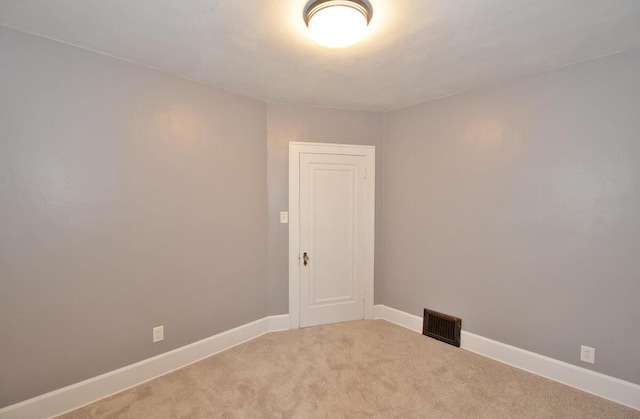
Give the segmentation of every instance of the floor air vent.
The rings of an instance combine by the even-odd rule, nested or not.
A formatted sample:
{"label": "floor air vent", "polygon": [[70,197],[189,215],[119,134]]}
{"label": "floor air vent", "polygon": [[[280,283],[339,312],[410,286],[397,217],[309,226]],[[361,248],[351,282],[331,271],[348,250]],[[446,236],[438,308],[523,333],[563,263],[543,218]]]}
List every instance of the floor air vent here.
{"label": "floor air vent", "polygon": [[423,335],[431,337],[453,345],[460,348],[461,319],[424,308]]}

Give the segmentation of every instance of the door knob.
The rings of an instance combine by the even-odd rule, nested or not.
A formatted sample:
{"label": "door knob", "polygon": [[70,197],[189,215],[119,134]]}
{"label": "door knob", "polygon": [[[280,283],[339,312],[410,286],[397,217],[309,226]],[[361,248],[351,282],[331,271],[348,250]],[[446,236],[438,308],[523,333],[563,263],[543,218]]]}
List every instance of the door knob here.
{"label": "door knob", "polygon": [[308,263],[309,257],[307,252],[304,252],[303,255],[303,263],[305,267]]}

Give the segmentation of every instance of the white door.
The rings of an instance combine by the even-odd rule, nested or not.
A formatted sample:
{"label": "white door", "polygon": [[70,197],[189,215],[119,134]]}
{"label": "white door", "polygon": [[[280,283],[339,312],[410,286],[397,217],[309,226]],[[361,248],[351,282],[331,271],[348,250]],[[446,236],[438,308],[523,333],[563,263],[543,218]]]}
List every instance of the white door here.
{"label": "white door", "polygon": [[290,149],[297,164],[298,196],[294,205],[298,210],[297,217],[292,217],[290,228],[294,229],[297,221],[297,249],[291,254],[298,283],[299,301],[299,325],[302,327],[368,318],[372,316],[373,294],[373,256],[374,204],[374,147],[307,144],[296,143]]}

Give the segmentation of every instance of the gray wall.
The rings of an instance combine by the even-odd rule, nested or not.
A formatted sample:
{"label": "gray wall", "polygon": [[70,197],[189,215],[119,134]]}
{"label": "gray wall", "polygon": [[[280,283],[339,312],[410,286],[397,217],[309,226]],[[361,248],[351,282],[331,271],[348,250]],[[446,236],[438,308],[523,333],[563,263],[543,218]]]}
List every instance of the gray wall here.
{"label": "gray wall", "polygon": [[[595,370],[640,384],[637,299],[640,295],[640,117],[640,51],[579,64],[518,81],[385,114],[262,103],[76,48],[0,27],[0,398],[1,407],[155,355],[270,314],[288,313],[287,226],[279,223],[279,212],[288,209],[288,141],[375,144],[377,155],[376,249],[376,301],[420,316],[423,306],[463,316],[465,330],[588,368],[577,361],[580,343],[597,347]],[[166,326],[166,341],[151,345],[151,327],[161,324]]]}
{"label": "gray wall", "polygon": [[[0,407],[127,365],[265,316],[267,312],[266,275],[266,104],[73,47],[0,27]],[[166,340],[152,345],[151,327],[164,324]]]}
{"label": "gray wall", "polygon": [[[288,225],[279,223],[279,212],[288,210],[288,142],[295,141],[354,144],[376,146],[376,228],[375,239],[377,244],[382,242],[382,185],[383,181],[382,170],[382,115],[378,113],[353,111],[326,108],[269,104],[267,113],[268,139],[268,265],[267,275],[268,281],[268,301],[270,314],[281,314],[288,313]],[[382,247],[376,248],[375,277],[376,287],[382,270]]]}
{"label": "gray wall", "polygon": [[[566,67],[511,83],[496,86],[385,114],[384,127],[384,245],[385,271],[375,290],[381,303],[419,316],[424,306],[462,317],[466,331],[640,384],[640,333],[640,102],[640,50]],[[596,347],[596,366],[579,361],[580,344]]]}

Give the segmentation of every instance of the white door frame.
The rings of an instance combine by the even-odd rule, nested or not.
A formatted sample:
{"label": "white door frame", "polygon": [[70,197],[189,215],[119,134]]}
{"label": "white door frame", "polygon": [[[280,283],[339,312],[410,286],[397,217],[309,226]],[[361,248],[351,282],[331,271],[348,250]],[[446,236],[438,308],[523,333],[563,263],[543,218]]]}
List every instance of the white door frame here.
{"label": "white door frame", "polygon": [[299,175],[300,171],[300,154],[305,153],[350,155],[364,156],[366,161],[365,165],[367,178],[365,194],[365,205],[370,206],[371,211],[367,211],[365,223],[368,227],[367,238],[361,246],[366,246],[368,257],[364,264],[365,268],[365,288],[364,319],[373,319],[374,285],[374,258],[375,236],[375,146],[298,142],[289,142],[289,286],[289,315],[292,329],[300,328],[300,209],[299,205],[300,197]]}

